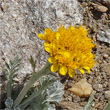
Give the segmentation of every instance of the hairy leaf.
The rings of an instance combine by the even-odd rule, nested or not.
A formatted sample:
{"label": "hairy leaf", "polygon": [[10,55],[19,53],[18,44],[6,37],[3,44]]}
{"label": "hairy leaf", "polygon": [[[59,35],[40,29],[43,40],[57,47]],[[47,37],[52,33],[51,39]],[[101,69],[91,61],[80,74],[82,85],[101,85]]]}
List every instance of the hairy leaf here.
{"label": "hairy leaf", "polygon": [[28,103],[32,100],[37,97],[43,92],[56,81],[54,77],[50,75],[46,76],[42,78],[41,77],[39,81],[39,85],[38,88],[31,94],[33,95],[30,95],[25,101],[24,99],[24,103],[23,101],[21,105],[20,104],[21,107]]}
{"label": "hairy leaf", "polygon": [[48,104],[49,108],[48,106],[48,110],[55,110],[55,105],[53,104]]}
{"label": "hairy leaf", "polygon": [[5,102],[6,108],[11,109],[13,105],[13,99],[10,98],[12,97],[8,97]]}
{"label": "hairy leaf", "polygon": [[19,106],[18,106],[13,109],[14,110],[21,110]]}
{"label": "hairy leaf", "polygon": [[39,78],[43,77],[41,76],[45,76],[50,73],[51,73],[50,68],[51,65],[48,61],[45,66],[38,72],[36,74],[36,71],[34,75],[33,73],[31,77],[29,80],[23,88],[19,94],[14,102],[15,107],[16,106],[20,104],[20,105],[21,106],[27,103],[32,99],[40,94],[41,91],[39,91],[39,92],[34,94],[29,97],[24,101],[23,101],[21,105],[20,102],[21,104],[21,102],[25,96],[27,92],[32,86],[35,82],[39,80]]}
{"label": "hairy leaf", "polygon": [[51,102],[55,102],[59,103],[62,99],[62,97],[64,93],[63,88],[64,90],[64,86],[61,84],[63,83],[61,83],[57,81],[58,82],[55,82],[52,86],[47,89],[47,95],[48,93],[47,100],[45,101]]}
{"label": "hairy leaf", "polygon": [[33,106],[35,108],[32,110],[48,110],[48,106],[46,101],[45,103],[44,100],[46,100],[46,94],[47,93],[43,92],[36,98],[36,100]]}
{"label": "hairy leaf", "polygon": [[31,65],[33,69],[33,74],[35,72],[36,62],[31,55],[29,60]]}
{"label": "hairy leaf", "polygon": [[[55,82],[50,86],[46,89],[48,90],[46,90],[39,94],[41,95],[37,96],[34,100],[34,104],[33,102],[34,106],[33,104],[34,109],[32,110],[55,110],[55,105],[50,103],[57,102],[57,104],[60,100],[61,101],[62,96],[64,93],[63,88],[64,90],[64,87],[61,83],[57,81],[58,82]],[[41,80],[40,82],[40,86],[44,84]],[[49,80],[48,81],[50,80],[47,78],[45,78]],[[43,81],[45,79],[44,77]],[[50,76],[49,78],[51,78]]]}
{"label": "hairy leaf", "polygon": [[13,87],[12,83],[13,85],[13,78],[16,76],[15,73],[16,72],[18,71],[21,59],[20,59],[17,57],[19,56],[15,57],[13,61],[10,61],[9,65],[6,61],[6,64],[5,62],[6,68],[3,70],[8,81],[7,84],[7,88],[6,86],[7,90],[7,97],[11,97],[12,85]]}

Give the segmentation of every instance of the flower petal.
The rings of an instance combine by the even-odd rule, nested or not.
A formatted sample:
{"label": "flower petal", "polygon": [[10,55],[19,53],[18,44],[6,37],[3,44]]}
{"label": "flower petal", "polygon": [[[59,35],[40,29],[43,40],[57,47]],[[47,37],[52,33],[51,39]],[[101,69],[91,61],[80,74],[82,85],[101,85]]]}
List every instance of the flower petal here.
{"label": "flower petal", "polygon": [[43,40],[45,40],[45,35],[40,33],[39,35],[38,33],[38,37]]}
{"label": "flower petal", "polygon": [[75,75],[75,71],[71,69],[68,70],[68,74],[70,77],[74,77]]}
{"label": "flower petal", "polygon": [[87,70],[87,69],[91,69],[87,66],[82,67]]}
{"label": "flower petal", "polygon": [[54,57],[49,57],[48,60],[50,63],[55,63],[56,62]]}
{"label": "flower petal", "polygon": [[45,50],[50,53],[51,51],[50,47],[48,45],[47,47],[46,45]]}
{"label": "flower petal", "polygon": [[44,45],[45,47],[51,45],[47,42],[45,42]]}
{"label": "flower petal", "polygon": [[86,67],[82,67],[88,71],[89,74],[90,72],[90,67],[84,66]]}
{"label": "flower petal", "polygon": [[86,72],[82,69],[79,69],[79,71],[83,74]]}
{"label": "flower petal", "polygon": [[51,67],[51,71],[54,72],[56,72],[58,69],[58,64],[53,64]]}
{"label": "flower petal", "polygon": [[44,34],[45,32],[45,35],[49,34],[53,31],[49,28],[46,28]]}
{"label": "flower petal", "polygon": [[89,70],[91,69],[86,70],[88,71],[88,73],[92,72]]}
{"label": "flower petal", "polygon": [[65,66],[60,66],[59,73],[62,75],[66,75],[67,71],[67,67]]}
{"label": "flower petal", "polygon": [[57,32],[56,35],[56,39],[59,40],[60,35],[61,34]]}

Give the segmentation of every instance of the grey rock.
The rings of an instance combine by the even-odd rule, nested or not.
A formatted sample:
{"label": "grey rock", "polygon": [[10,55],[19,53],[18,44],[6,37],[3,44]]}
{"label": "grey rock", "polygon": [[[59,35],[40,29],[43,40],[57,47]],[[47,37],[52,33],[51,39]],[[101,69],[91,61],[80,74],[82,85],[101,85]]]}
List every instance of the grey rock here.
{"label": "grey rock", "polygon": [[96,91],[103,91],[103,87],[102,84],[94,84],[93,87]]}
{"label": "grey rock", "polygon": [[30,11],[29,15],[31,17],[27,20],[32,21],[33,21],[33,22],[40,31],[42,31],[47,27],[54,29],[56,29],[60,24],[68,26],[68,25],[72,25],[81,24],[83,23],[83,18],[81,14],[82,13],[82,9],[78,2],[76,1],[78,0],[27,0],[27,5],[31,11]]}
{"label": "grey rock", "polygon": [[110,96],[110,91],[105,91],[104,94],[106,99],[108,99]]}
{"label": "grey rock", "polygon": [[109,77],[110,75],[110,63],[105,63],[107,64],[102,64],[100,65],[101,71],[101,72],[105,72]]}
{"label": "grey rock", "polygon": [[97,40],[102,41],[100,42],[105,42],[110,44],[110,29],[109,29],[105,31],[99,31],[99,33],[97,35]]}
{"label": "grey rock", "polygon": [[22,58],[22,64],[20,69],[18,72],[18,78],[21,80],[26,74],[30,74],[32,70],[28,60],[31,54],[36,60],[36,66],[37,64],[36,71],[37,71],[42,68],[45,64],[48,58],[48,54],[44,51],[43,41],[38,38],[37,35],[39,32],[43,32],[46,27],[52,28],[53,29],[57,29],[57,28],[60,24],[67,25],[83,24],[83,18],[81,14],[80,13],[81,8],[77,1],[78,0],[4,0],[6,1],[2,0],[0,2],[1,5],[0,10],[0,73],[2,73],[1,71],[4,66],[6,60],[8,63],[10,59],[11,60],[17,55]]}
{"label": "grey rock", "polygon": [[96,3],[91,3],[91,4],[95,9],[95,10],[105,13],[103,12],[107,12],[108,8],[102,5],[100,5]]}
{"label": "grey rock", "polygon": [[106,5],[110,10],[110,0],[102,0],[103,4]]}

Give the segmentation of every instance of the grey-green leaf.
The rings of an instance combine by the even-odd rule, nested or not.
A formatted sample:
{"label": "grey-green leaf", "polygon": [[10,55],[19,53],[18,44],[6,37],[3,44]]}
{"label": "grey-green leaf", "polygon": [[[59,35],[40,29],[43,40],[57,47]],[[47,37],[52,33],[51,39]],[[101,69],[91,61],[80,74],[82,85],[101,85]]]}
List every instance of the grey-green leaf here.
{"label": "grey-green leaf", "polygon": [[6,61],[5,65],[6,63],[6,68],[3,70],[5,74],[5,78],[6,77],[8,81],[6,87],[7,93],[7,97],[11,97],[12,87],[13,82],[13,78],[16,76],[15,73],[16,72],[18,71],[21,59],[20,59],[17,57],[19,56],[15,57],[13,61],[10,61],[9,65]]}
{"label": "grey-green leaf", "polygon": [[48,107],[46,102],[43,103],[44,99],[45,101],[45,96],[42,95],[44,94],[40,95],[37,97],[36,103],[34,103],[33,107],[34,105],[34,110],[48,110]]}
{"label": "grey-green leaf", "polygon": [[11,110],[13,109],[7,108],[4,109],[7,110]]}
{"label": "grey-green leaf", "polygon": [[85,105],[84,110],[91,110],[91,106],[93,102],[94,94],[93,96],[93,91],[91,91],[91,94],[87,104]]}
{"label": "grey-green leaf", "polygon": [[7,108],[11,109],[13,105],[13,100],[9,97],[8,97],[5,102],[6,108]]}
{"label": "grey-green leaf", "polygon": [[29,60],[31,65],[33,69],[33,72],[35,72],[36,62],[31,55]]}
{"label": "grey-green leaf", "polygon": [[47,89],[47,95],[48,93],[47,100],[45,101],[50,102],[55,102],[59,103],[62,99],[62,97],[64,93],[63,88],[64,90],[64,86],[62,85],[63,84],[58,81],[56,82],[51,86]]}
{"label": "grey-green leaf", "polygon": [[53,104],[48,104],[49,107],[48,110],[55,110],[55,105]]}
{"label": "grey-green leaf", "polygon": [[18,106],[13,109],[15,110],[21,110],[19,106]]}
{"label": "grey-green leaf", "polygon": [[32,100],[37,97],[43,92],[56,81],[54,76],[53,78],[51,75],[47,75],[49,76],[46,76],[42,78],[40,78],[39,83],[37,90],[36,90],[31,94],[33,95],[30,95],[25,101],[24,99],[24,103],[23,101],[20,106],[22,107],[23,106],[28,103]]}

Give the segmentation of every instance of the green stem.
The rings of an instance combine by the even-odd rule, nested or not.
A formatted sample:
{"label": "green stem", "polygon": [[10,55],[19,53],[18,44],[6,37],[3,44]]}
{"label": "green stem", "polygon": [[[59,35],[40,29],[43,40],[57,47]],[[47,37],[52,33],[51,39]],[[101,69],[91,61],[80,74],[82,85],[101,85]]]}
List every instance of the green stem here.
{"label": "green stem", "polygon": [[7,98],[10,97],[11,97],[12,88],[13,78],[13,74],[11,70],[10,72],[11,76],[10,74],[9,79],[6,86],[7,94]]}
{"label": "green stem", "polygon": [[6,89],[7,87],[7,98],[10,97],[11,97],[12,85],[12,80],[10,79],[7,84]]}
{"label": "green stem", "polygon": [[50,68],[51,65],[48,61],[45,66],[37,73],[33,73],[31,77],[27,83],[21,91],[17,97],[14,103],[15,106],[19,105],[27,92],[36,81],[41,77],[45,75],[50,73],[50,71],[51,73]]}

